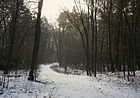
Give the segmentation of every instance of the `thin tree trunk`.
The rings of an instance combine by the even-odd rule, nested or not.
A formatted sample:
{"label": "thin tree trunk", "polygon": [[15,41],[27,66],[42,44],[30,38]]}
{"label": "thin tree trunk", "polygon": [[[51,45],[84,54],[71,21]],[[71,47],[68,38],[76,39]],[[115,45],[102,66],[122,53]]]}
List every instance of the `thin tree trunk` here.
{"label": "thin tree trunk", "polygon": [[108,23],[109,21],[109,28],[108,26],[109,32],[109,36],[108,34],[109,40],[109,58],[111,66],[111,71],[114,72],[115,70],[113,61],[112,56],[112,49],[111,36],[112,31],[111,27],[112,23],[112,0],[110,0],[110,5],[108,17],[109,17]]}

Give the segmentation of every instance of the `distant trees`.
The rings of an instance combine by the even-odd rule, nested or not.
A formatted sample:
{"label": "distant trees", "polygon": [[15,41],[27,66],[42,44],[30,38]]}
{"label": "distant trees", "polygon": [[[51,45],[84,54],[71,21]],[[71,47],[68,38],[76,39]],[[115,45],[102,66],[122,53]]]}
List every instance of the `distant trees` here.
{"label": "distant trees", "polygon": [[44,0],[40,0],[38,4],[38,10],[37,17],[35,13],[31,12],[30,7],[27,6],[28,3],[23,0],[1,0],[0,5],[0,70],[3,70],[4,72],[3,76],[11,70],[18,69],[30,69],[29,80],[35,80],[35,70],[38,64],[46,63],[59,62],[60,66],[64,67],[66,71],[68,66],[87,70],[87,75],[93,75],[96,77],[96,72],[118,72],[122,71],[124,74],[124,76],[128,75],[128,81],[131,74],[135,77],[135,71],[140,68],[140,61],[139,63],[140,55],[140,42],[139,37],[140,27],[139,29],[140,21],[140,13],[139,15],[140,7],[140,0],[79,0],[75,0],[75,5],[72,11],[66,10],[60,14],[57,20],[57,24],[53,25],[48,23],[48,21],[44,16],[41,20],[41,12],[43,1]]}
{"label": "distant trees", "polygon": [[48,21],[46,17],[42,17],[41,22],[41,35],[40,42],[39,51],[38,64],[51,63],[56,62],[56,57],[57,59],[56,53],[56,49],[55,40],[53,40],[54,34],[55,32],[52,25],[48,23]]}
{"label": "distant trees", "polygon": [[[138,25],[140,20],[139,13],[139,6],[140,2],[137,0],[101,0],[103,1],[95,0],[84,0],[85,3],[79,0],[78,2],[75,0],[75,6],[72,11],[68,11],[68,10],[65,11],[60,14],[58,24],[59,22],[59,34],[61,42],[66,42],[71,39],[72,39],[73,33],[76,34],[79,39],[77,41],[81,44],[80,48],[77,49],[82,52],[83,52],[84,56],[82,56],[84,60],[84,63],[80,61],[81,64],[84,64],[86,69],[87,73],[87,75],[91,75],[93,71],[96,78],[96,71],[101,71],[99,72],[108,71],[114,72],[119,71],[123,71],[125,77],[127,70],[128,81],[131,71],[135,77],[135,71],[140,68],[139,67],[139,42],[140,42],[138,38],[139,34],[138,32],[140,31]],[[66,55],[68,54],[64,52],[64,48],[62,52],[66,57],[65,56],[63,60],[64,64],[62,63],[60,64],[64,65],[74,65],[74,62],[73,64],[69,64],[66,60],[65,58],[69,57],[70,61],[74,55],[72,54],[68,56]],[[65,51],[71,52],[68,47],[69,46],[65,46],[65,47]],[[61,38],[63,37],[61,36],[67,36],[67,35],[70,37],[66,39]],[[81,57],[79,53],[76,57]],[[79,47],[77,46],[73,46],[73,48]],[[72,43],[66,43],[66,45],[70,44]],[[75,49],[71,51],[76,51],[76,49]],[[64,47],[62,44],[61,48]],[[69,35],[67,33],[65,32],[69,32]],[[75,31],[71,31],[71,29],[73,30]],[[86,65],[85,63],[85,59],[86,61]]]}
{"label": "distant trees", "polygon": [[[78,65],[81,65],[85,63],[84,54],[84,47],[83,49],[82,44],[80,40],[81,40],[78,33],[77,33],[78,31],[74,28],[73,27],[70,22],[68,16],[67,18],[67,14],[69,14],[69,12],[62,12],[57,20],[58,22],[58,30],[56,34],[55,35],[57,41],[58,47],[57,46],[58,50],[58,60],[60,64],[60,66],[65,66],[65,69],[67,69],[67,66],[70,65],[75,65],[76,68],[76,64],[78,69]],[[80,47],[80,51],[79,49]],[[84,63],[81,63],[82,62]],[[80,69],[80,66],[79,67]]]}

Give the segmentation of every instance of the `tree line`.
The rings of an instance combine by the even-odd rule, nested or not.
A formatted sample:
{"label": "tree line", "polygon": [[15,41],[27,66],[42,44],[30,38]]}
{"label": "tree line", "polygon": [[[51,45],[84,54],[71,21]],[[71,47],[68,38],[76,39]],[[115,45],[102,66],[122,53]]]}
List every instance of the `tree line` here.
{"label": "tree line", "polygon": [[[128,81],[131,74],[135,77],[135,71],[140,69],[139,61],[140,57],[140,42],[139,37],[140,27],[139,29],[140,21],[140,14],[139,16],[140,8],[140,0],[74,0],[75,4],[72,10],[64,10],[60,14],[55,24],[50,24],[46,18],[44,17],[41,18],[41,11],[43,3],[43,0],[40,0],[40,2],[26,2],[23,0],[1,0],[0,3],[0,70],[3,70],[3,77],[12,70],[23,69],[29,70],[30,68],[29,80],[35,80],[35,70],[37,69],[37,65],[46,63],[59,62],[60,66],[65,68],[66,71],[68,67],[76,68],[86,70],[88,76],[94,75],[96,78],[97,72],[123,72],[124,76],[128,75]],[[31,3],[37,4],[38,11],[36,11],[36,8],[32,8],[28,4]]]}
{"label": "tree line", "polygon": [[139,30],[140,16],[139,14],[140,10],[140,1],[138,0],[84,0],[84,2],[81,0],[73,0],[75,1],[75,5],[72,10],[68,10],[64,9],[62,13],[60,15],[57,21],[58,21],[57,32],[59,32],[58,39],[57,37],[58,51],[58,60],[61,66],[65,67],[69,66],[73,67],[74,66],[78,68],[83,68],[87,71],[87,75],[91,75],[93,74],[96,78],[96,72],[123,72],[124,76],[127,74],[129,81],[129,76],[131,75],[135,76],[135,71],[139,69],[140,69],[140,61],[139,63],[140,55],[139,51],[140,49],[140,44],[139,46],[140,41],[139,39],[140,33],[139,35],[140,29]]}

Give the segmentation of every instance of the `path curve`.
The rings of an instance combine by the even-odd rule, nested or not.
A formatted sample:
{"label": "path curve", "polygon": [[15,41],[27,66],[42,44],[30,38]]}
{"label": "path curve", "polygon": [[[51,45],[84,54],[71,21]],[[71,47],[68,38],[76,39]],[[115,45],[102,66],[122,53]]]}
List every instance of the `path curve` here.
{"label": "path curve", "polygon": [[41,65],[40,78],[41,79],[47,81],[52,81],[56,84],[57,88],[56,86],[57,89],[54,88],[54,91],[53,96],[56,98],[140,98],[140,94],[136,92],[136,91],[131,88],[127,87],[120,87],[116,85],[108,83],[107,81],[100,81],[97,79],[92,77],[86,76],[74,75],[70,75],[59,73],[53,71],[50,67],[56,64],[50,64],[48,65]]}

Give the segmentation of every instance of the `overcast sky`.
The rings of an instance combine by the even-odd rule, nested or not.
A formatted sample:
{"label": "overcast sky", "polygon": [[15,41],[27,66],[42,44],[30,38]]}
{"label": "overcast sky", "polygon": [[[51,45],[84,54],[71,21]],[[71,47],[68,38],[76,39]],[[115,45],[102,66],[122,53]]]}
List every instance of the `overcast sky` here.
{"label": "overcast sky", "polygon": [[61,13],[62,9],[63,8],[72,9],[74,5],[74,0],[44,0],[44,2],[42,12],[42,16],[46,16],[48,18],[49,22],[57,20],[55,19],[58,18],[59,14],[60,11]]}

